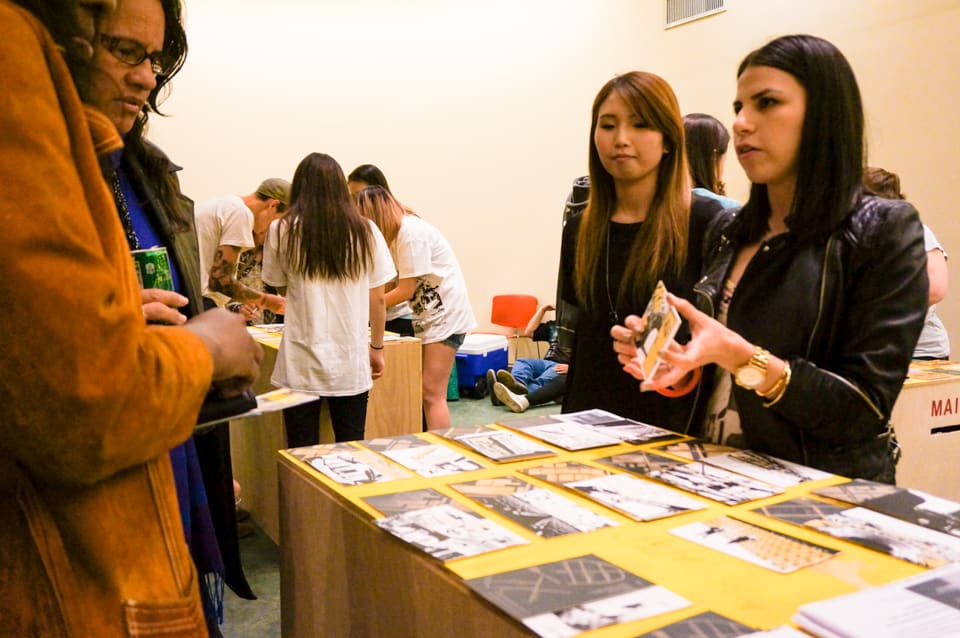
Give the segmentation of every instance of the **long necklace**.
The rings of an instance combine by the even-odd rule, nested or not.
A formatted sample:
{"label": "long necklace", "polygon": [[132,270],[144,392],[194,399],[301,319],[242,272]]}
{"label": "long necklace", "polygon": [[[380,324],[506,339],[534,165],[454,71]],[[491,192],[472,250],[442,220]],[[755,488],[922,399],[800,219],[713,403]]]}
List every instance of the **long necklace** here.
{"label": "long necklace", "polygon": [[605,279],[606,293],[609,306],[609,318],[613,324],[619,324],[619,318],[612,296],[610,284],[610,239],[611,229],[608,223],[606,238],[606,249],[605,260],[606,264],[605,275]]}
{"label": "long necklace", "polygon": [[114,171],[111,176],[111,187],[115,201],[130,249],[135,250],[140,249],[140,243],[133,226],[132,220],[121,185],[118,173]]}

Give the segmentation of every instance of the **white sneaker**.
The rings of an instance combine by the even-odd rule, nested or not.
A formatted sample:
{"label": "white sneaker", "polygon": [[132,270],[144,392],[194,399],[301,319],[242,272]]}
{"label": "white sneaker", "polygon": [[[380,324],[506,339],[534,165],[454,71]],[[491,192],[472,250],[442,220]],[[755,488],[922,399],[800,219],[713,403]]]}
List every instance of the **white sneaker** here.
{"label": "white sneaker", "polygon": [[498,399],[513,412],[518,413],[524,412],[529,406],[529,402],[526,396],[514,393],[507,388],[503,383],[497,382],[494,386],[493,390]]}

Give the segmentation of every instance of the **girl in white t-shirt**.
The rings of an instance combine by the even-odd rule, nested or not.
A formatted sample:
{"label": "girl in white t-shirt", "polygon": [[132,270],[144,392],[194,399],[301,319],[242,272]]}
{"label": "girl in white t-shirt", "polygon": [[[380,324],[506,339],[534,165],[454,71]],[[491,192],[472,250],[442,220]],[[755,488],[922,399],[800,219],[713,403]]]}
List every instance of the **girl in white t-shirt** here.
{"label": "girl in white t-shirt", "polygon": [[[285,329],[271,381],[277,385],[315,394],[327,400],[337,442],[363,439],[368,395],[373,379],[383,375],[384,287],[396,274],[386,243],[378,228],[360,215],[348,191],[341,166],[329,155],[314,153],[307,156],[297,168],[291,188],[291,205],[286,217],[271,224],[264,246],[262,281],[281,290],[286,297]],[[319,443],[320,401],[283,410],[288,447],[300,447]]]}
{"label": "girl in white t-shirt", "polygon": [[437,229],[415,215],[408,214],[386,189],[378,186],[362,189],[356,196],[361,213],[377,224],[386,239],[398,271],[398,286],[385,295],[386,306],[391,306],[403,301],[410,301],[415,334],[423,341],[422,354],[423,375],[422,384],[423,408],[429,430],[449,428],[450,417],[446,399],[447,386],[456,352],[467,332],[476,326],[463,275],[450,245]]}

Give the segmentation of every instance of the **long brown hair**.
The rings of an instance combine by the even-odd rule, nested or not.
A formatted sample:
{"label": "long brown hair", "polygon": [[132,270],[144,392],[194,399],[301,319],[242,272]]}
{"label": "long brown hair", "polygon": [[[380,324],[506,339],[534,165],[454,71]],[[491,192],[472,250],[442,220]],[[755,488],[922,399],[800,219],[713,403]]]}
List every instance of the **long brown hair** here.
{"label": "long brown hair", "polygon": [[648,215],[631,247],[626,269],[618,293],[618,300],[641,305],[651,293],[657,281],[667,273],[680,273],[686,261],[691,193],[684,139],[684,130],[677,98],[667,82],[656,74],[635,71],[616,77],[606,83],[593,102],[589,142],[589,169],[591,189],[589,202],[581,220],[577,243],[575,282],[578,295],[585,308],[595,311],[601,306],[594,287],[600,262],[606,248],[610,220],[616,208],[617,198],[614,181],[601,162],[594,137],[602,104],[615,91],[634,109],[636,116],[662,134],[665,152],[658,167],[656,191]]}
{"label": "long brown hair", "polygon": [[291,207],[280,223],[289,225],[283,253],[290,268],[308,278],[341,280],[356,279],[372,266],[373,238],[369,224],[359,213],[348,190],[346,179],[340,166],[331,156],[320,153],[312,153],[304,158],[297,167],[291,187]]}

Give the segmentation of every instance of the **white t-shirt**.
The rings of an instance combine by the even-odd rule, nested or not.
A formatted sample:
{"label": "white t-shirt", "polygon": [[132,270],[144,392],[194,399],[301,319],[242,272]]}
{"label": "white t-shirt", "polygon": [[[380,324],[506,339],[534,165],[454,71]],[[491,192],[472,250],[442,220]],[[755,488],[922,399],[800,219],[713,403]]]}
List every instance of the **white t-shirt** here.
{"label": "white t-shirt", "polygon": [[437,229],[420,218],[412,215],[405,215],[392,251],[400,278],[416,278],[415,292],[410,302],[415,334],[425,343],[441,342],[454,334],[465,333],[477,326],[470,303],[464,277],[452,248]]}
{"label": "white t-shirt", "polygon": [[302,274],[289,270],[281,252],[285,246],[289,224],[280,219],[271,223],[264,245],[262,280],[269,285],[286,288],[286,308],[284,332],[271,380],[273,384],[323,396],[353,396],[369,390],[373,386],[369,361],[369,290],[393,280],[396,274],[388,247],[378,228],[369,221],[374,241],[372,268],[355,280],[306,279]]}
{"label": "white t-shirt", "polygon": [[255,246],[253,234],[254,217],[252,212],[237,195],[227,195],[207,202],[197,207],[195,213],[195,224],[198,237],[201,283],[204,296],[214,300],[219,306],[223,306],[230,300],[227,296],[217,292],[210,291],[208,286],[210,270],[218,249],[222,245],[239,247],[242,252]]}
{"label": "white t-shirt", "polygon": [[[925,319],[925,323],[914,352],[914,358],[924,357],[929,358],[948,358],[950,351],[949,335],[942,321],[936,312],[936,304],[929,306]],[[946,260],[947,254],[932,231],[924,223],[923,227],[925,252],[929,253],[934,250],[940,250]]]}

